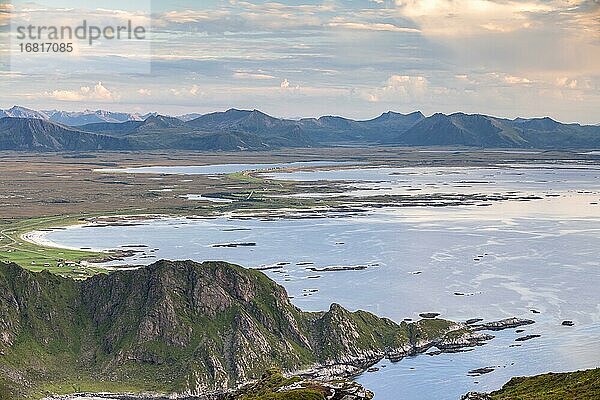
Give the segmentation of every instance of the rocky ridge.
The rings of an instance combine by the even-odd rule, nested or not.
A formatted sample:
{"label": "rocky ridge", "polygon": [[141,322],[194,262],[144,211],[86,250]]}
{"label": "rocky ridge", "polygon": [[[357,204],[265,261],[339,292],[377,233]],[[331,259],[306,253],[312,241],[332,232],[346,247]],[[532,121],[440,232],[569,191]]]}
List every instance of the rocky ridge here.
{"label": "rocky ridge", "polygon": [[305,379],[329,380],[357,375],[384,357],[394,361],[423,352],[434,346],[443,352],[482,344],[492,336],[471,330],[466,325],[440,319],[429,319],[399,324],[363,311],[351,312],[334,303],[327,312],[303,312],[291,304],[285,290],[260,272],[222,262],[160,261],[145,268],[95,276],[81,283],[47,273],[30,273],[17,265],[0,263],[0,384],[7,393],[24,398],[39,398],[45,395],[89,391],[177,393],[183,396],[200,396],[223,393],[257,379],[272,366]]}

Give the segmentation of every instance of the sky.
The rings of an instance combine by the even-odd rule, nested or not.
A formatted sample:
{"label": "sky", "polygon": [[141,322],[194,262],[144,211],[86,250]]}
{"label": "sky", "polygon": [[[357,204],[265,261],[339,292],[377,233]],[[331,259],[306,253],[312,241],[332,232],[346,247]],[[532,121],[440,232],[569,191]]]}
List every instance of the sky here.
{"label": "sky", "polygon": [[[233,108],[258,109],[275,116],[293,118],[326,115],[339,115],[358,119],[371,118],[387,111],[408,112],[419,110],[428,115],[438,112],[480,113],[512,118],[549,116],[563,122],[600,123],[600,0],[432,0],[270,1],[108,0],[101,2],[60,0],[32,3],[0,0],[0,109],[17,104],[36,109],[84,110],[95,109],[134,112],[156,112],[173,115],[218,111]],[[101,41],[92,51],[77,52],[77,60],[57,58],[52,61],[13,62],[19,57],[10,45],[11,19],[64,21],[74,22],[86,18],[107,21],[110,16],[130,19],[149,28],[147,40],[115,47]]]}

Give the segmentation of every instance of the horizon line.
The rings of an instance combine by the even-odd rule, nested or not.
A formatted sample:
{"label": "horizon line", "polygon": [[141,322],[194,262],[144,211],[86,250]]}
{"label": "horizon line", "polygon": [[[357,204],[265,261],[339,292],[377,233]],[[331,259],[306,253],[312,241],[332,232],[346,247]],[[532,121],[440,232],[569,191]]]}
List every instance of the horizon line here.
{"label": "horizon line", "polygon": [[429,114],[429,115],[420,110],[416,110],[408,112],[403,112],[391,110],[385,111],[373,117],[365,118],[355,118],[332,114],[323,114],[318,116],[302,117],[287,117],[275,116],[268,113],[257,108],[244,108],[230,107],[226,109],[217,110],[204,113],[191,111],[186,113],[178,114],[166,114],[155,111],[143,112],[115,111],[105,108],[96,108],[98,109],[85,108],[81,110],[70,110],[54,108],[48,109],[38,109],[16,104],[8,108],[0,108],[0,111],[6,111],[15,108],[19,108],[42,113],[52,111],[71,113],[96,112],[100,111],[133,115],[142,117],[148,115],[145,119],[152,115],[176,118],[191,114],[197,114],[201,116],[218,113],[224,113],[230,111],[245,111],[250,112],[257,111],[275,119],[298,121],[305,119],[317,119],[325,117],[329,117],[340,118],[359,122],[369,121],[390,113],[405,115],[420,113],[426,118],[439,114],[450,116],[458,114],[471,115],[476,115],[513,121],[520,119],[528,120],[549,119],[565,125],[572,124],[578,124],[582,126],[596,126],[600,125],[600,121],[595,123],[582,123],[578,121],[570,122],[565,122],[552,117],[549,115],[530,117],[521,117],[523,116],[511,117],[498,116],[491,114],[474,112],[456,111],[448,113],[439,111]]}

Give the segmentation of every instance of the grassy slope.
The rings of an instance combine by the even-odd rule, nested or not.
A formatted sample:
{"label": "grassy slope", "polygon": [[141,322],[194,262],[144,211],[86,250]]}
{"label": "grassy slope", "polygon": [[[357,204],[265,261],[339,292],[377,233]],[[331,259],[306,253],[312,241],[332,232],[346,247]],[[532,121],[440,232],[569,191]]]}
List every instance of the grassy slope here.
{"label": "grassy slope", "polygon": [[287,378],[283,376],[279,370],[274,368],[268,370],[258,381],[242,388],[234,395],[241,400],[325,400],[324,393],[315,388],[304,388],[282,393],[278,392],[281,388],[300,382],[300,378],[295,377]]}
{"label": "grassy slope", "polygon": [[491,398],[495,400],[593,400],[600,399],[600,368],[591,370],[563,373],[552,373],[531,377],[519,377],[511,379],[501,390],[491,393]]}
{"label": "grassy slope", "polygon": [[[47,217],[0,223],[0,261],[16,263],[32,271],[37,272],[44,270],[65,276],[78,277],[90,276],[99,272],[97,269],[88,267],[57,267],[58,259],[77,261],[93,259],[99,257],[100,253],[62,249],[40,246],[21,239],[23,234],[36,230],[60,226],[65,226],[78,223],[78,218],[70,216]],[[45,267],[44,264],[50,264],[50,267]]]}

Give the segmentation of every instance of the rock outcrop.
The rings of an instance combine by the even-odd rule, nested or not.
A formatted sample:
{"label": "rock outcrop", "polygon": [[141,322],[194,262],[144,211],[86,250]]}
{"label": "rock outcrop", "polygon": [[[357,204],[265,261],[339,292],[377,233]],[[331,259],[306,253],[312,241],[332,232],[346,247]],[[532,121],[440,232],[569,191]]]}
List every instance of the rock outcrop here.
{"label": "rock outcrop", "polygon": [[44,386],[63,393],[78,391],[116,391],[178,393],[190,396],[225,391],[260,377],[269,367],[276,366],[288,373],[295,372],[306,378],[325,379],[354,376],[383,358],[396,360],[425,351],[434,346],[441,350],[481,344],[491,336],[471,331],[465,325],[439,319],[426,319],[416,322],[399,324],[363,311],[351,312],[334,303],[327,312],[303,312],[291,304],[284,289],[261,272],[221,262],[204,263],[160,261],[145,268],[95,276],[81,283],[47,273],[30,273],[17,265],[0,263],[0,382],[15,396],[34,397],[45,394]]}

